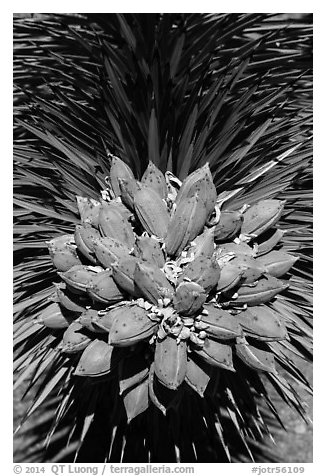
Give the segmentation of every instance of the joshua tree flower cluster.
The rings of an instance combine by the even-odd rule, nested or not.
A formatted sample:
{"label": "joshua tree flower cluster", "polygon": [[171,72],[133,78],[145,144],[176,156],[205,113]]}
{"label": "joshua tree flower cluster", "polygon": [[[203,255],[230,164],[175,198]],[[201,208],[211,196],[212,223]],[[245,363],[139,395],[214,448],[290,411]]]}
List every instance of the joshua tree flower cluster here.
{"label": "joshua tree flower cluster", "polygon": [[38,322],[51,329],[65,329],[59,348],[60,352],[79,355],[75,365],[75,376],[92,378],[109,375],[117,367],[120,388],[129,422],[153,403],[165,414],[167,407],[159,392],[164,387],[177,393],[182,385],[188,385],[202,397],[210,381],[218,387],[220,371],[236,372],[239,359],[252,369],[276,374],[274,356],[268,343],[288,339],[286,326],[282,318],[267,304],[288,287],[287,281],[279,278],[285,275],[297,260],[295,256],[275,249],[285,232],[275,226],[282,214],[284,201],[269,199],[243,205],[240,210],[226,210],[218,199],[208,164],[196,170],[182,182],[170,172],[163,174],[151,161],[139,182],[125,162],[112,155],[107,187],[98,199],[77,196],[81,222],[76,226],[74,234],[55,237],[48,244],[50,255],[61,279],[55,286],[52,302]]}

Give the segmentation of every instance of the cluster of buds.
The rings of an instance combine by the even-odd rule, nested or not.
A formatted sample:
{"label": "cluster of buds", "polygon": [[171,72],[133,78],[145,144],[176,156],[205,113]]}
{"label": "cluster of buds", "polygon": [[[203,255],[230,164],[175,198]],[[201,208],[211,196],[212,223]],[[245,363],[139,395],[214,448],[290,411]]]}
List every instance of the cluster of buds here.
{"label": "cluster of buds", "polygon": [[55,285],[51,304],[37,321],[57,332],[64,328],[59,352],[81,355],[74,371],[76,376],[94,378],[110,374],[116,367],[121,392],[129,421],[143,411],[152,403],[165,412],[157,390],[160,385],[177,392],[181,385],[188,385],[202,397],[210,380],[212,367],[236,373],[235,356],[248,366],[258,371],[275,372],[274,357],[268,346],[268,342],[287,339],[286,324],[267,304],[288,286],[288,281],[279,279],[290,270],[297,258],[275,248],[281,241],[284,232],[274,226],[283,212],[284,202],[277,200],[263,200],[235,211],[219,209],[216,191],[208,164],[196,170],[181,183],[170,171],[164,174],[150,161],[141,181],[136,180],[130,168],[119,158],[112,156],[107,186],[99,200],[76,197],[82,223],[76,226],[74,234],[55,237],[48,244],[50,254],[61,281]]}

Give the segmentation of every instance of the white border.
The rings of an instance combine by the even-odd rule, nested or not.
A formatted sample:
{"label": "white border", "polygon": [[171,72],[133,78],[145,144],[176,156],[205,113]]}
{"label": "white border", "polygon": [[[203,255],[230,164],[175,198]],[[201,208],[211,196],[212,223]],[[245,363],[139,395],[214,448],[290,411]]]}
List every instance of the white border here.
{"label": "white border", "polygon": [[[325,147],[325,90],[326,86],[325,61],[325,8],[320,1],[278,1],[269,2],[247,1],[229,1],[225,2],[211,1],[167,1],[158,3],[122,1],[114,2],[78,2],[58,0],[52,3],[37,1],[15,1],[2,7],[1,45],[1,98],[2,125],[1,132],[2,173],[1,194],[1,218],[2,222],[1,247],[3,262],[1,286],[3,305],[1,309],[2,328],[1,355],[1,401],[2,405],[1,426],[2,457],[5,463],[3,474],[12,474],[12,368],[10,364],[12,356],[12,269],[12,163],[12,123],[9,119],[12,115],[12,14],[18,12],[97,12],[106,11],[110,5],[113,11],[117,5],[120,12],[151,12],[155,10],[161,12],[213,12],[217,10],[228,13],[247,12],[285,13],[289,12],[302,13],[314,12],[314,129],[315,133],[314,146],[314,244],[315,254],[314,285],[315,349],[314,384],[315,388],[314,409],[315,420],[314,437],[314,464],[305,464],[306,473],[319,475],[326,472],[322,470],[325,451],[325,370],[326,364],[324,336],[326,335],[325,323],[326,319],[323,303],[320,298],[325,293],[323,275],[323,257],[325,253],[318,255],[318,251],[325,250],[325,235],[324,231],[325,213],[323,191],[325,180],[323,173],[326,159]],[[249,466],[236,465],[197,464],[196,474],[214,474],[221,469],[226,474],[250,473]]]}

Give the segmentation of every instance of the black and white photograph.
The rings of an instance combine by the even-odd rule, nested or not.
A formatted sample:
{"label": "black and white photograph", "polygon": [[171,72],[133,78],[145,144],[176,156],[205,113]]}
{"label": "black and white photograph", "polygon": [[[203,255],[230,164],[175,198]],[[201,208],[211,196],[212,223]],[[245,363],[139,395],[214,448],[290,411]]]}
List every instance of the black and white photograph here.
{"label": "black and white photograph", "polygon": [[313,463],[312,336],[313,290],[313,13],[278,13],[270,2],[270,13],[101,13],[13,13],[13,25],[13,371],[13,453],[14,473],[68,474],[73,472],[109,475],[117,468],[134,468],[133,473],[178,472],[200,475],[195,464],[207,462],[216,475],[221,463],[251,463],[236,473],[260,476],[271,468],[280,468],[274,472],[304,474],[307,463]]}

